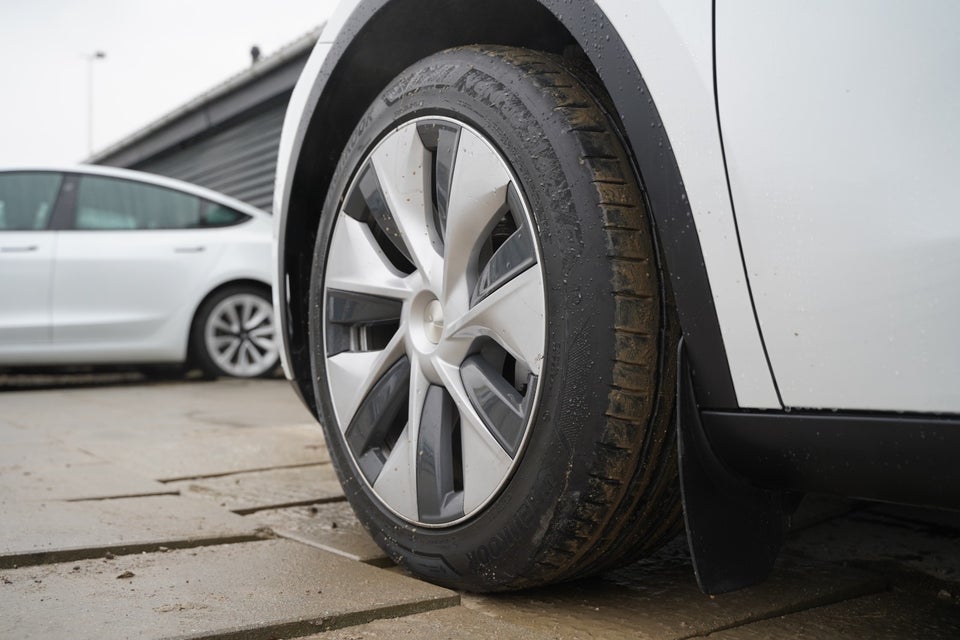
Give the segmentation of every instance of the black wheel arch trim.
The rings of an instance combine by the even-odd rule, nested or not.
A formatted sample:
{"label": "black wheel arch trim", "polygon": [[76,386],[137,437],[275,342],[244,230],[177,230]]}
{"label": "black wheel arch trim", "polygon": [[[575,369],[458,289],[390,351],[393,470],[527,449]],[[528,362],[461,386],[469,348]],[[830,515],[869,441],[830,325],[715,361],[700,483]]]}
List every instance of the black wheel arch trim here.
{"label": "black wheel arch trim", "polygon": [[[737,410],[738,404],[709,281],[682,177],[657,108],[623,40],[593,0],[583,0],[577,10],[562,0],[491,0],[482,4],[466,0],[416,0],[416,19],[399,28],[404,12],[415,0],[362,0],[351,13],[327,55],[310,91],[305,117],[310,119],[306,131],[300,122],[290,151],[298,159],[290,168],[287,209],[279,235],[280,282],[289,281],[289,294],[279,308],[284,341],[298,394],[317,416],[306,336],[306,296],[316,231],[317,202],[322,202],[345,143],[363,112],[356,106],[369,104],[393,77],[415,61],[446,48],[469,44],[495,44],[523,46],[559,53],[574,45],[586,54],[611,97],[650,209],[677,307],[697,397],[702,406],[718,410]],[[385,63],[378,50],[360,45],[369,38],[379,38],[382,47],[390,47],[390,63]],[[491,21],[488,15],[499,14],[490,4],[503,4],[515,19]],[[550,32],[528,27],[535,22],[551,21],[563,28]],[[450,15],[457,16],[452,27],[442,22]]]}
{"label": "black wheel arch trim", "polygon": [[683,340],[678,355],[677,417],[678,459],[687,539],[698,584],[705,593],[722,593],[761,582],[771,572],[795,509],[806,492],[829,493],[863,499],[954,509],[960,508],[960,469],[954,461],[960,446],[960,416],[870,412],[797,411],[733,411],[701,410],[694,394]]}
{"label": "black wheel arch trim", "polygon": [[960,416],[858,412],[808,411],[735,412],[707,410],[700,412],[700,418],[714,454],[732,471],[761,487],[798,492],[820,492],[871,500],[960,510],[960,468],[955,460],[960,447]]}

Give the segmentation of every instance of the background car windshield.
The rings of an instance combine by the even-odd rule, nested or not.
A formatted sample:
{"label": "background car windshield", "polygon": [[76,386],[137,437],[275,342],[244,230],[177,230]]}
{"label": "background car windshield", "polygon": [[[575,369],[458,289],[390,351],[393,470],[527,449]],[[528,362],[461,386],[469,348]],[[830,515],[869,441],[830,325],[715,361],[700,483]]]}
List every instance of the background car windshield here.
{"label": "background car windshield", "polygon": [[0,174],[0,231],[23,230],[40,230],[46,228],[61,182],[61,175],[56,173],[25,173]]}

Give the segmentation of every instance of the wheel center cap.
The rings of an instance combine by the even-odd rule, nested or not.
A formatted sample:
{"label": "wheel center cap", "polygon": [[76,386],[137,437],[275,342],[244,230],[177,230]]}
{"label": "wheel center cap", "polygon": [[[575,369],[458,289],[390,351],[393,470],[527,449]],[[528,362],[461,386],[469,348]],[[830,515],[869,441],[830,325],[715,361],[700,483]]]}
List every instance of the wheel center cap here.
{"label": "wheel center cap", "polygon": [[430,342],[437,345],[440,341],[443,333],[444,325],[443,307],[438,300],[434,299],[426,307],[424,313],[424,332]]}

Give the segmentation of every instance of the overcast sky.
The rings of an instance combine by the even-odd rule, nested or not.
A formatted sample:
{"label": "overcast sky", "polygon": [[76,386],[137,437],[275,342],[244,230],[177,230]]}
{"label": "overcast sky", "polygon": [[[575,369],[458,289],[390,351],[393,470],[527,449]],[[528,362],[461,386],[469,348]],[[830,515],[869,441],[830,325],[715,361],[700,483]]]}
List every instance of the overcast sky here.
{"label": "overcast sky", "polygon": [[249,66],[249,50],[255,43],[266,56],[317,26],[329,16],[337,0],[18,0],[0,0],[0,167],[34,164],[73,164],[88,156],[88,54],[102,50],[107,57],[93,62],[93,150],[102,150]]}

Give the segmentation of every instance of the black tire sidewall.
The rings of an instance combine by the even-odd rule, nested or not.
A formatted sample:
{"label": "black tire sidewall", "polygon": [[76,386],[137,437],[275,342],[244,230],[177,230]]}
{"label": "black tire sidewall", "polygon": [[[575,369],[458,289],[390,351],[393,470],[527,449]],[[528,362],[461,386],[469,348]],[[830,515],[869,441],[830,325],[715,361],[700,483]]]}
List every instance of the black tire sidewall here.
{"label": "black tire sidewall", "polygon": [[[321,216],[311,284],[310,342],[316,395],[331,454],[347,496],[364,525],[394,560],[442,584],[479,590],[521,587],[537,581],[542,550],[558,546],[559,524],[574,516],[578,497],[586,485],[596,436],[591,427],[604,421],[614,355],[612,279],[595,189],[579,162],[580,150],[568,132],[569,123],[557,114],[549,92],[535,87],[519,69],[475,49],[443,51],[402,74],[364,115],[342,155]],[[538,407],[520,463],[499,495],[478,514],[462,524],[438,529],[414,526],[385,509],[364,481],[343,443],[329,397],[322,342],[322,309],[323,273],[317,266],[325,264],[335,218],[355,172],[381,137],[403,122],[426,116],[448,116],[471,126],[496,146],[510,164],[536,221],[546,287],[547,337]]]}

